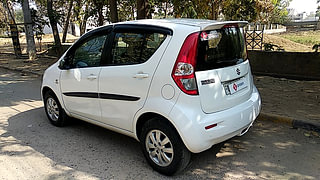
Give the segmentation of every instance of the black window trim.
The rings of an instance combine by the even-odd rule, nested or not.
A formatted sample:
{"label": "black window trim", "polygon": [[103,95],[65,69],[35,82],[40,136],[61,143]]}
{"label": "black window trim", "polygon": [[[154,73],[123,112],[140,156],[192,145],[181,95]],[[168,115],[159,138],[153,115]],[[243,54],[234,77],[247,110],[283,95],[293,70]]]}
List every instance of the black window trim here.
{"label": "black window trim", "polygon": [[[68,51],[65,57],[70,57],[71,55],[73,59],[74,55],[74,54],[77,49],[86,42],[96,37],[100,36],[107,35],[107,39],[105,40],[104,47],[102,51],[100,62],[100,65],[96,66],[82,67],[80,68],[87,68],[100,67],[103,61],[104,58],[105,60],[106,52],[106,48],[108,44],[109,39],[109,35],[112,31],[113,30],[113,26],[111,25],[107,26],[104,26],[90,31],[85,34],[76,41]],[[69,69],[74,69],[77,67],[72,67]]]}
{"label": "black window trim", "polygon": [[172,36],[173,34],[173,30],[168,28],[153,25],[137,24],[118,24],[113,26],[113,29],[109,38],[107,41],[107,44],[105,44],[105,51],[101,61],[100,66],[118,66],[131,65],[144,64],[142,63],[135,63],[117,64],[113,64],[111,63],[112,59],[112,48],[116,33],[158,33]]}
{"label": "black window trim", "polygon": [[146,32],[151,33],[149,32],[155,33],[159,33],[172,36],[173,34],[173,30],[168,28],[158,26],[154,25],[138,24],[116,24],[118,25],[114,25],[113,31],[116,32],[129,32],[127,31],[134,32]]}
{"label": "black window trim", "polygon": [[[157,25],[135,24],[118,24],[114,25],[109,25],[97,28],[97,29],[92,30],[85,34],[76,41],[68,51],[66,55],[66,57],[70,56],[70,54],[74,54],[75,50],[79,47],[86,41],[96,36],[103,35],[108,35],[104,45],[104,49],[103,49],[100,62],[100,66],[95,66],[97,67],[108,66],[119,66],[119,64],[113,64],[111,63],[112,55],[112,47],[115,36],[116,33],[123,32],[130,32],[151,33],[159,33],[171,36],[173,35],[173,30],[165,27],[155,26]],[[130,63],[126,64],[121,64],[124,65],[132,65],[141,64],[139,63]],[[71,67],[72,70],[76,67]],[[85,68],[90,68],[88,67],[82,67]]]}

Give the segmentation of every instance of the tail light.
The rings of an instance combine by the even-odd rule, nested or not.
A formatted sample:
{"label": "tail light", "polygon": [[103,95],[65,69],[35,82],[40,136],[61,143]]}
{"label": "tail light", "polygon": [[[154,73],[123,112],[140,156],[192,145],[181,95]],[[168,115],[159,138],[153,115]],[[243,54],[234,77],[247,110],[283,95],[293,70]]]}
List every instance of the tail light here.
{"label": "tail light", "polygon": [[199,35],[198,31],[197,33],[190,34],[186,39],[183,44],[176,61],[172,72],[172,77],[175,82],[180,89],[185,93],[189,95],[198,95],[198,90],[196,82],[195,71],[196,62],[197,54],[197,50]]}

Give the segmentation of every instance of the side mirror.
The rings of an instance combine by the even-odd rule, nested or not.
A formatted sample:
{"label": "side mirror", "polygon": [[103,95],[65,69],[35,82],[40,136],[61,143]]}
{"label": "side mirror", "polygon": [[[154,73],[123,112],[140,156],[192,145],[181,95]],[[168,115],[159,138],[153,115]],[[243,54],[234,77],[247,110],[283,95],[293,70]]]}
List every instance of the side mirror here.
{"label": "side mirror", "polygon": [[71,68],[69,58],[70,57],[66,56],[64,58],[60,60],[59,65],[58,67],[63,70],[67,70]]}

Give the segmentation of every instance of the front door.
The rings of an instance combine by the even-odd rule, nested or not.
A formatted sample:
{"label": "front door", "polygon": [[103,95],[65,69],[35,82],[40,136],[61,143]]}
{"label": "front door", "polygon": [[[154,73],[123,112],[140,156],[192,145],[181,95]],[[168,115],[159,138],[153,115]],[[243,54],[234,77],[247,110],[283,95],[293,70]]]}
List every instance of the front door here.
{"label": "front door", "polygon": [[93,34],[94,35],[89,36],[83,40],[79,40],[78,44],[75,45],[75,47],[71,48],[67,54],[68,59],[71,69],[66,70],[62,70],[60,77],[61,89],[63,96],[63,101],[67,110],[75,116],[88,118],[100,121],[101,115],[98,92],[98,80],[101,69],[100,64],[102,53],[106,39],[107,39],[107,34],[101,32],[97,35]]}
{"label": "front door", "polygon": [[170,39],[167,35],[162,33],[149,31],[129,30],[122,29],[119,31],[115,28],[113,35],[113,40],[110,44],[109,60],[106,65],[102,67],[99,80],[99,93],[101,106],[102,122],[109,125],[123,129],[128,131],[132,131],[132,124],[133,118],[136,112],[143,107],[145,101],[148,94],[149,87],[156,68],[167,45]]}

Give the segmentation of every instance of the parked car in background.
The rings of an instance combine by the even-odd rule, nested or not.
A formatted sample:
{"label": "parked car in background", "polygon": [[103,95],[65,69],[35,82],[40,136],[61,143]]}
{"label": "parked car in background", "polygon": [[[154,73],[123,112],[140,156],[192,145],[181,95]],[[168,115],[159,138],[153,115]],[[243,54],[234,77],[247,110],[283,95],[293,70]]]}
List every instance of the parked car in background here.
{"label": "parked car in background", "polygon": [[162,19],[160,20],[142,20],[117,23],[92,30],[84,35],[54,64],[45,71],[41,90],[46,113],[51,123],[57,126],[64,126],[69,116],[77,118],[132,137],[140,141],[143,153],[151,167],[162,174],[171,175],[184,169],[189,162],[191,153],[198,153],[208,149],[218,143],[238,135],[240,136],[246,133],[260,112],[261,102],[259,94],[254,84],[247,55],[243,30],[247,22],[237,21],[229,21],[221,22],[209,20],[179,19]]}

